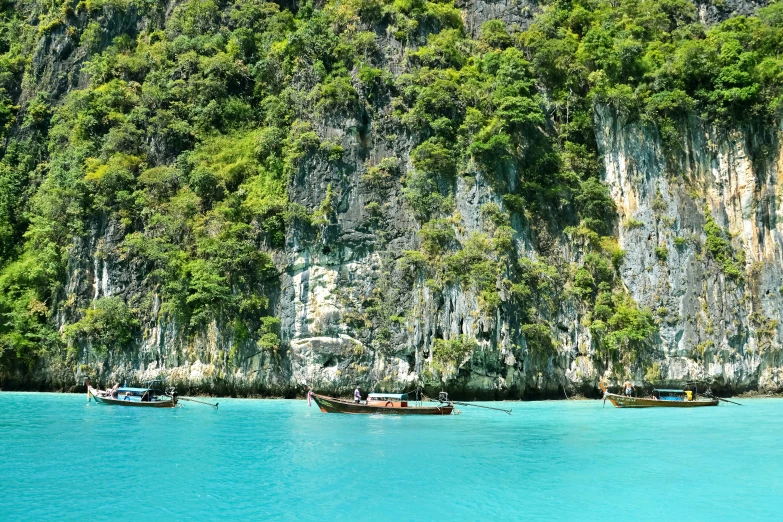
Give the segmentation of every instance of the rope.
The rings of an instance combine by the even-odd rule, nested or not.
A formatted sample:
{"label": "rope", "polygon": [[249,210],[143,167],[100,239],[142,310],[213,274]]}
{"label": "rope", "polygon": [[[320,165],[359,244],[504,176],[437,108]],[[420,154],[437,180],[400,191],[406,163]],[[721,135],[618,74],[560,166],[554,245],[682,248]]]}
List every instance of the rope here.
{"label": "rope", "polygon": [[417,387],[407,392],[401,392],[404,394],[408,394],[415,393],[417,403],[418,402],[420,402],[420,397],[422,394],[420,393],[421,389],[420,387]]}

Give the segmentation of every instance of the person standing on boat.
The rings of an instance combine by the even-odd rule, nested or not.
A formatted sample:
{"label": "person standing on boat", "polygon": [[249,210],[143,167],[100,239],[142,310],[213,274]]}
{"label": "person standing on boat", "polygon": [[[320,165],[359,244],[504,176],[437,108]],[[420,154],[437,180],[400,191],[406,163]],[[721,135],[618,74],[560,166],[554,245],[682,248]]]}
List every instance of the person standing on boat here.
{"label": "person standing on boat", "polygon": [[354,392],[354,402],[357,403],[357,404],[361,402],[361,395],[359,386],[357,386]]}
{"label": "person standing on boat", "polygon": [[623,387],[625,391],[625,395],[630,397],[631,396],[634,389],[633,385],[630,381],[626,380],[623,385]]}

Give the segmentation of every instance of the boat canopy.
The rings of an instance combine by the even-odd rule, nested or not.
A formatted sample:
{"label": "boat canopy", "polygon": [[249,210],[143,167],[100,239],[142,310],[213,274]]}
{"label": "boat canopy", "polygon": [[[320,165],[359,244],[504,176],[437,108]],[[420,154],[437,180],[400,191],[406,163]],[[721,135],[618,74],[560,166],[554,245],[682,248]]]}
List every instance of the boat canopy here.
{"label": "boat canopy", "polygon": [[401,394],[379,393],[372,393],[368,395],[368,399],[390,399],[407,400],[408,398],[407,394]]}
{"label": "boat canopy", "polygon": [[656,392],[669,393],[674,393],[685,394],[685,391],[680,389],[655,389],[652,391]]}
{"label": "boat canopy", "polygon": [[148,391],[154,391],[149,388],[144,388],[126,387],[122,387],[117,389],[118,394],[119,393],[144,393]]}

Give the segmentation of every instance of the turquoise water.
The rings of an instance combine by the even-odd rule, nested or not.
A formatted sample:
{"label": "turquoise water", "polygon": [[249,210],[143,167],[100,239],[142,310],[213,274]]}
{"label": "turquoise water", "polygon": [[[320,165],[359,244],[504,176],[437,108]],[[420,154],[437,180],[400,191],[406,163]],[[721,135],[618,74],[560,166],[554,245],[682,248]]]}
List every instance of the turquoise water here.
{"label": "turquoise water", "polygon": [[545,520],[780,520],[783,503],[783,399],[743,400],[744,405],[690,410],[619,410],[598,401],[502,403],[514,409],[512,416],[464,406],[462,415],[445,417],[347,416],[323,413],[302,401],[221,399],[219,411],[190,402],[174,410],[146,410],[87,404],[85,395],[0,393],[0,520],[189,520],[198,519],[369,520],[476,520],[480,518]]}

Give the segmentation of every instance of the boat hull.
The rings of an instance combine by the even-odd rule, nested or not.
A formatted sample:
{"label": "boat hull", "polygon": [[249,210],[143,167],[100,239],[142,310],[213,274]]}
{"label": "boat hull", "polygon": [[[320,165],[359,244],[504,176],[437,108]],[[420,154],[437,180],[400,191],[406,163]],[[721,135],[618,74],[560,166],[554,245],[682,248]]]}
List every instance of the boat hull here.
{"label": "boat hull", "polygon": [[453,412],[454,406],[450,404],[446,405],[432,406],[413,406],[405,407],[378,405],[359,404],[343,400],[316,394],[311,395],[322,412],[327,413],[362,414],[426,415],[448,415]]}
{"label": "boat hull", "polygon": [[177,406],[177,401],[172,399],[153,401],[146,401],[144,402],[138,401],[117,399],[105,397],[100,397],[90,392],[88,392],[91,398],[95,400],[99,404],[119,406],[134,407],[159,408],[173,408]]}
{"label": "boat hull", "polygon": [[659,400],[614,394],[606,393],[605,398],[612,402],[615,407],[622,408],[668,407],[685,408],[708,406],[717,406],[720,400],[714,399],[698,398],[694,400],[688,401]]}

